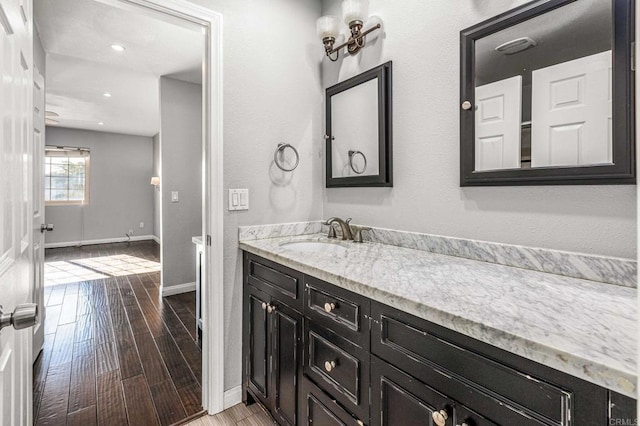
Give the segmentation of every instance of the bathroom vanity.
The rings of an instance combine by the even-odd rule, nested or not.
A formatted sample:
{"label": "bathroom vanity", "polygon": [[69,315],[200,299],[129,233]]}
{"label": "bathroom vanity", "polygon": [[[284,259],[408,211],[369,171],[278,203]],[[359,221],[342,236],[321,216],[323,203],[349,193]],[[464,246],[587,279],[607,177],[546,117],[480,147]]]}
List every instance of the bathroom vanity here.
{"label": "bathroom vanity", "polygon": [[326,233],[240,241],[244,254],[243,379],[244,402],[260,401],[281,425],[402,425],[423,424],[467,426],[484,425],[608,425],[612,421],[634,421],[636,417],[635,326],[635,289],[373,242],[361,244],[326,239]]}

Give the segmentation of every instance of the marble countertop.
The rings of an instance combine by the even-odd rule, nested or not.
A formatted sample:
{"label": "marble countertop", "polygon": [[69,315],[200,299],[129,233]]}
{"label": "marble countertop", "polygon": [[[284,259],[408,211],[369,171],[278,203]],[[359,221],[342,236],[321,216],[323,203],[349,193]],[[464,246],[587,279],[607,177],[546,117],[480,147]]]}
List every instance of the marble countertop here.
{"label": "marble countertop", "polygon": [[[307,235],[240,241],[240,248],[307,274],[516,354],[628,396],[636,397],[637,304],[636,289],[495,264],[372,242],[358,244],[327,239],[325,234]],[[289,242],[311,240],[343,245],[348,249],[340,253],[302,252],[282,244]]]}

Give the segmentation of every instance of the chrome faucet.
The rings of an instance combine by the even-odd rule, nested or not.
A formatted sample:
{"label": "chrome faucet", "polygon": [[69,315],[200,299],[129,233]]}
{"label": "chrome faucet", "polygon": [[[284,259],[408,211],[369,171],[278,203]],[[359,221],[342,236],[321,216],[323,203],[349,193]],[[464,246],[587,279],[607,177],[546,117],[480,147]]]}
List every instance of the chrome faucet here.
{"label": "chrome faucet", "polygon": [[324,224],[330,227],[328,238],[337,238],[332,224],[337,223],[340,225],[342,232],[342,240],[353,240],[353,235],[349,224],[352,219],[350,218],[343,220],[337,217],[333,217],[327,220],[326,220]]}

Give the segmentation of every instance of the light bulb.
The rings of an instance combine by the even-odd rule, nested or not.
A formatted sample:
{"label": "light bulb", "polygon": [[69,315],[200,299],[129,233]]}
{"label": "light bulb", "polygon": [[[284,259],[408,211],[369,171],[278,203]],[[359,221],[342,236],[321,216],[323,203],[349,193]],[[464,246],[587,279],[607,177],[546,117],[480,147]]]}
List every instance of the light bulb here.
{"label": "light bulb", "polygon": [[328,37],[335,38],[339,35],[339,19],[335,16],[329,15],[319,17],[316,22],[316,27],[318,35],[321,39],[328,38]]}

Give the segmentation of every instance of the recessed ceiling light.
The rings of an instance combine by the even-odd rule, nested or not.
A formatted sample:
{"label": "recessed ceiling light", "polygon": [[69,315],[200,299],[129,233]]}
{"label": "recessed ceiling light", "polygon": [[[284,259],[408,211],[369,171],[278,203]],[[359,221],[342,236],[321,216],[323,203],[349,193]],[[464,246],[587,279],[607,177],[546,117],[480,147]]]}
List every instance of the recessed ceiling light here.
{"label": "recessed ceiling light", "polygon": [[59,115],[59,114],[53,111],[48,110],[46,111],[45,112],[45,116],[48,117],[58,117]]}
{"label": "recessed ceiling light", "polygon": [[126,50],[125,46],[114,44],[110,46],[112,49],[118,52],[122,52]]}
{"label": "recessed ceiling light", "polygon": [[45,118],[45,124],[48,125],[57,125],[59,124],[59,120],[55,120],[50,118]]}
{"label": "recessed ceiling light", "polygon": [[98,125],[103,126],[104,124],[104,122],[98,122]]}
{"label": "recessed ceiling light", "polygon": [[112,96],[111,93],[107,92],[106,92],[102,95],[105,97],[110,97]]}

